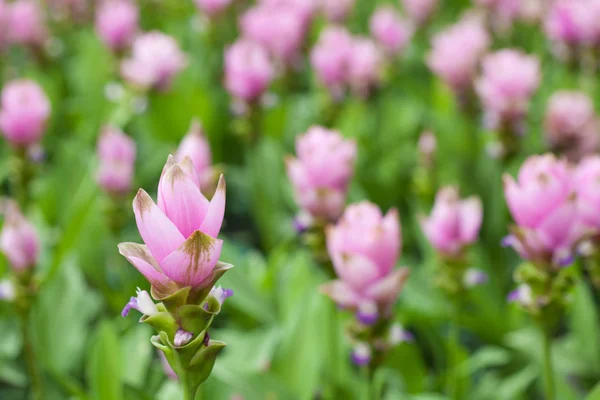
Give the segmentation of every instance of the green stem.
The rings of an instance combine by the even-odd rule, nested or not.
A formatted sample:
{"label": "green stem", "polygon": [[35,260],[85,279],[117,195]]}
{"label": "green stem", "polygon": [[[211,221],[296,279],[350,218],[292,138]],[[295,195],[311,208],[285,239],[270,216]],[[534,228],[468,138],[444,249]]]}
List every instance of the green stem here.
{"label": "green stem", "polygon": [[460,308],[457,301],[453,308],[453,316],[450,325],[450,329],[448,342],[449,356],[448,369],[447,374],[448,378],[447,385],[447,394],[450,399],[459,400],[460,396],[459,391],[459,383],[458,364],[459,362],[458,353],[460,345],[460,330],[459,317]]}
{"label": "green stem", "polygon": [[370,366],[371,365],[367,365],[363,367],[362,366],[361,370],[363,377],[363,389],[362,387],[363,394],[360,399],[369,400],[377,400],[374,392],[373,383],[373,376],[374,374]]}
{"label": "green stem", "polygon": [[178,376],[180,380],[182,388],[183,396],[183,400],[195,400],[195,393],[197,388],[191,386],[188,380],[187,373],[188,372],[183,372],[178,375]]}
{"label": "green stem", "polygon": [[17,150],[16,165],[16,170],[17,168],[15,187],[16,196],[20,206],[23,210],[25,209],[29,200],[29,188],[30,182],[33,176],[30,163],[29,162],[27,154],[27,149],[23,148]]}
{"label": "green stem", "polygon": [[331,366],[331,399],[337,398],[337,391],[338,373],[340,368],[339,363],[339,344],[340,338],[338,330],[338,310],[333,302],[330,306],[330,325],[329,329],[330,343],[329,350],[330,348]]}
{"label": "green stem", "polygon": [[544,356],[544,376],[545,396],[545,400],[555,400],[555,391],[554,372],[552,358],[552,340],[551,335],[548,330],[544,330],[543,350]]}
{"label": "green stem", "polygon": [[32,341],[31,328],[29,321],[30,309],[29,304],[20,310],[19,315],[21,323],[21,332],[24,351],[24,355],[31,386],[32,396],[34,400],[40,400],[44,398],[43,394],[44,392],[42,386],[42,379],[33,347]]}

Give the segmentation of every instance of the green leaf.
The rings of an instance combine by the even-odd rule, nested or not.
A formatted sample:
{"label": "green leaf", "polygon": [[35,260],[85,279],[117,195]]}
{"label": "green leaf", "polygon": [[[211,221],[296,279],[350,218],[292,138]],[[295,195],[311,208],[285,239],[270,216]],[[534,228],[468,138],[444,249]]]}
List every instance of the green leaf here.
{"label": "green leaf", "polygon": [[98,400],[119,400],[124,399],[122,384],[123,379],[122,372],[121,355],[118,337],[111,323],[107,321],[103,321],[92,341],[87,368],[87,380],[94,398]]}

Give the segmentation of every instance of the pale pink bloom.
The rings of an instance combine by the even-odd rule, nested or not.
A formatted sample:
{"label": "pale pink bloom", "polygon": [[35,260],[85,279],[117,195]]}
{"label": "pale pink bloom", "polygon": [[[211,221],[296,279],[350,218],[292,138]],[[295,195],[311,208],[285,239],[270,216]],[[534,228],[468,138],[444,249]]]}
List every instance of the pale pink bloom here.
{"label": "pale pink bloom", "polygon": [[98,142],[97,152],[100,163],[98,169],[96,178],[98,183],[102,189],[111,194],[120,195],[126,194],[130,189],[133,178],[136,155],[136,147],[135,142],[119,129],[112,126],[106,126],[103,129]]}
{"label": "pale pink bloom", "polygon": [[[490,43],[490,38],[482,23],[477,19],[467,17],[436,35],[432,41],[432,49],[427,58],[427,66],[456,92],[461,93],[471,88],[480,61]],[[460,57],[455,56],[460,53]]]}
{"label": "pale pink bloom", "polygon": [[416,23],[421,24],[427,20],[435,10],[437,6],[438,0],[401,0],[405,11]]}
{"label": "pale pink bloom", "polygon": [[129,46],[138,29],[138,25],[139,11],[137,6],[133,1],[127,0],[106,0],[100,4],[96,12],[96,32],[105,44],[113,50],[122,50]]}
{"label": "pale pink bloom", "polygon": [[552,95],[547,106],[544,126],[546,139],[552,149],[565,155],[569,160],[576,161],[586,155],[597,151],[600,143],[600,127],[598,118],[595,112],[592,99],[583,92],[571,91],[559,91]]}
{"label": "pale pink bloom", "polygon": [[521,8],[521,2],[524,0],[476,0],[477,4],[485,8],[488,12],[493,25],[501,29],[509,28],[511,23],[520,16]]}
{"label": "pale pink bloom", "polygon": [[46,24],[42,10],[37,2],[33,0],[18,0],[9,5],[8,36],[10,41],[17,44],[33,46],[41,46],[48,35],[47,33]]}
{"label": "pale pink bloom", "polygon": [[465,248],[477,240],[482,220],[483,213],[481,201],[476,197],[470,197],[461,201],[458,191],[455,187],[443,187],[437,194],[431,214],[428,218],[421,220],[421,226],[424,233],[431,245],[440,253],[444,256],[451,258],[460,256]]}
{"label": "pale pink bloom", "polygon": [[176,40],[172,37],[158,31],[152,31],[140,35],[134,39],[131,57],[125,60],[121,64],[121,74],[128,81],[134,85],[145,89],[154,88],[161,90],[165,90],[169,88],[176,74],[177,74],[187,66],[187,57],[181,50]]}
{"label": "pale pink bloom", "polygon": [[376,205],[366,201],[348,206],[343,215],[335,226],[329,226],[327,230],[327,248],[337,275],[339,279],[324,286],[322,290],[340,306],[364,313],[362,305],[372,303],[385,312],[396,299],[408,275],[407,268],[394,269],[401,250],[401,236],[399,218],[396,210],[392,209],[384,216]]}
{"label": "pale pink bloom", "polygon": [[307,27],[318,8],[319,4],[317,3],[321,0],[260,0],[259,4],[263,5],[272,6],[285,6],[294,8],[298,12],[301,17],[305,27]]}
{"label": "pale pink bloom", "polygon": [[193,164],[200,181],[200,187],[203,192],[207,192],[213,187],[213,181],[214,171],[212,167],[212,159],[210,145],[203,131],[201,124],[198,120],[193,120],[188,132],[181,142],[175,156],[176,161],[182,162],[185,157],[189,157]]}
{"label": "pale pink bloom", "polygon": [[351,57],[353,42],[353,38],[345,27],[331,26],[323,30],[316,45],[312,49],[310,58],[312,66],[320,82],[328,88],[334,93],[338,94],[343,91],[343,87],[346,83],[348,79],[348,68]]}
{"label": "pale pink bloom", "polygon": [[315,218],[333,221],[340,215],[343,209],[349,182],[353,174],[356,155],[356,141],[344,139],[339,132],[316,126],[309,129],[306,134],[299,136],[296,141],[297,158],[288,158],[286,162],[288,175],[294,187],[295,197],[301,209],[307,212]]}
{"label": "pale pink bloom", "polygon": [[475,87],[486,113],[492,129],[496,129],[504,121],[517,121],[523,118],[528,110],[530,99],[540,84],[541,76],[539,61],[535,56],[529,56],[517,50],[511,49],[504,49],[488,55],[482,61],[482,74],[475,83]]}
{"label": "pale pink bloom", "polygon": [[600,18],[600,2],[593,0],[557,0],[552,4],[549,12],[545,20],[545,31],[550,40],[572,46],[579,45],[590,45],[597,40],[600,33],[600,27],[598,24],[598,18]]}
{"label": "pale pink bloom", "polygon": [[365,96],[369,93],[370,89],[376,86],[380,83],[382,70],[384,59],[383,54],[373,40],[365,37],[355,37],[352,44],[352,48],[348,68],[348,77],[349,85],[355,93]]}
{"label": "pale pink bloom", "polygon": [[2,90],[1,98],[0,121],[0,129],[5,138],[13,145],[23,147],[29,146],[39,142],[45,130],[47,121],[50,115],[51,107],[49,100],[42,89],[35,81],[24,79],[7,82]]}
{"label": "pale pink bloom", "polygon": [[6,200],[3,205],[4,217],[4,222],[0,236],[0,249],[9,261],[10,267],[17,271],[22,271],[34,267],[38,261],[39,251],[39,239],[38,234],[35,228],[22,214],[17,204],[10,200]]}
{"label": "pale pink bloom", "polygon": [[260,44],[276,59],[285,64],[291,64],[297,57],[306,34],[307,24],[302,10],[295,6],[284,4],[261,4],[249,9],[240,19],[240,29],[243,36],[252,40]]}
{"label": "pale pink bloom", "polygon": [[199,10],[205,13],[210,17],[214,17],[219,15],[228,8],[232,1],[233,0],[195,0],[195,4]]}
{"label": "pale pink bloom", "polygon": [[154,290],[153,294],[168,295],[182,287],[191,286],[195,291],[213,286],[215,281],[231,266],[218,262],[223,242],[216,238],[223,222],[225,207],[225,182],[222,176],[211,202],[200,192],[198,176],[190,159],[186,157],[181,163],[176,163],[173,157],[169,156],[158,185],[158,206],[144,190],[140,189],[133,202],[133,207],[138,229],[145,244],[125,243],[119,244],[119,250],[145,277],[152,285]]}
{"label": "pale pink bloom", "polygon": [[260,44],[247,39],[238,39],[235,43],[226,49],[225,54],[225,86],[227,90],[232,96],[247,102],[252,102],[258,100],[266,90],[274,77],[274,68],[267,52]]}
{"label": "pale pink bloom", "polygon": [[576,170],[574,176],[574,184],[577,195],[577,203],[578,215],[582,223],[596,234],[600,234],[600,156],[596,155],[588,157],[581,161]]}
{"label": "pale pink bloom", "polygon": [[400,15],[393,7],[387,6],[379,6],[370,19],[370,30],[372,35],[379,44],[384,48],[387,53],[395,55],[402,52],[409,43],[413,33],[413,29],[409,22],[403,19]]}
{"label": "pale pink bloom", "polygon": [[356,0],[321,0],[320,3],[321,9],[324,14],[329,21],[334,22],[340,22],[344,21],[351,12]]}
{"label": "pale pink bloom", "polygon": [[577,219],[577,204],[575,200],[573,184],[573,175],[566,161],[558,159],[550,154],[530,156],[521,167],[516,182],[508,173],[504,177],[504,190],[507,203],[516,225],[512,230],[512,235],[506,238],[504,243],[515,248],[523,258],[537,262],[558,265],[562,265],[568,262],[573,253],[575,244],[581,238],[581,227]]}

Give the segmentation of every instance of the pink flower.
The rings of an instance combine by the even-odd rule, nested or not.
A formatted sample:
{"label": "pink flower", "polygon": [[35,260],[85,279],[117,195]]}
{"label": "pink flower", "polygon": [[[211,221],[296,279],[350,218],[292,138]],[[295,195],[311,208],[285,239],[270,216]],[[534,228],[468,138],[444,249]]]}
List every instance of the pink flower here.
{"label": "pink flower", "polygon": [[133,207],[138,229],[145,244],[125,243],[118,244],[120,253],[143,274],[153,286],[153,293],[162,296],[171,294],[180,287],[190,286],[197,291],[212,286],[218,277],[231,266],[226,264],[218,263],[223,240],[216,239],[223,221],[225,206],[225,182],[222,176],[215,194],[210,202],[204,197],[199,188],[199,180],[191,160],[186,157],[182,163],[176,163],[173,157],[169,156],[158,185],[158,206],[144,190],[140,189],[133,202]]}
{"label": "pink flower", "polygon": [[600,17],[600,2],[596,1],[578,0],[557,0],[552,4],[545,21],[545,31],[550,40],[563,43],[571,46],[578,45],[590,45],[597,39],[600,32],[600,28],[597,22]]}
{"label": "pink flower", "polygon": [[517,225],[513,230],[513,234],[506,239],[505,244],[510,245],[515,248],[523,258],[542,263],[558,265],[564,264],[572,255],[575,244],[581,235],[581,227],[577,220],[577,205],[574,194],[573,185],[573,174],[565,161],[557,159],[550,154],[539,156],[531,156],[525,161],[520,170],[517,182],[509,175],[504,175],[504,190],[508,207]]}
{"label": "pink flower", "polygon": [[0,121],[0,129],[7,140],[12,144],[16,146],[29,146],[38,142],[43,134],[50,114],[51,109],[50,102],[41,88],[36,82],[30,80],[22,79],[6,83],[2,91],[1,98]]}
{"label": "pink flower", "polygon": [[35,228],[21,213],[17,204],[10,200],[4,202],[3,206],[5,217],[4,222],[0,236],[0,249],[9,261],[11,267],[17,271],[22,271],[34,267],[38,261],[39,249],[39,238]]}
{"label": "pink flower", "polygon": [[321,32],[318,42],[312,50],[310,59],[312,65],[319,80],[334,93],[338,94],[343,91],[342,87],[344,86],[348,78],[348,67],[352,51],[353,40],[351,34],[343,27],[332,26],[325,29]]}
{"label": "pink flower", "polygon": [[119,129],[111,126],[104,127],[98,143],[97,151],[100,162],[97,174],[97,182],[105,191],[112,194],[121,195],[126,194],[130,189],[133,178],[136,155],[136,149],[135,142]]}
{"label": "pink flower", "polygon": [[195,0],[195,4],[199,10],[207,14],[211,18],[216,16],[222,13],[232,2],[232,0]]}
{"label": "pink flower", "polygon": [[444,187],[437,194],[434,207],[429,218],[421,220],[421,226],[425,235],[433,247],[444,256],[452,258],[460,256],[466,246],[476,241],[481,226],[482,218],[482,207],[481,202],[476,196],[461,200],[458,192],[455,187]]}
{"label": "pink flower", "polygon": [[340,22],[344,21],[349,14],[350,14],[355,3],[355,0],[321,0],[320,4],[322,12],[323,12],[328,20],[332,22]]}
{"label": "pink flower", "polygon": [[497,129],[501,121],[518,121],[524,117],[528,109],[530,99],[539,86],[541,76],[539,62],[535,56],[529,56],[513,49],[504,49],[488,55],[484,59],[482,65],[482,75],[476,82],[475,87],[486,111],[488,119],[491,123],[491,128]]}
{"label": "pink flower", "polygon": [[380,6],[372,16],[370,22],[370,30],[372,35],[383,48],[390,54],[394,55],[402,52],[408,44],[412,36],[413,30],[407,21],[401,18],[399,14],[390,6]]}
{"label": "pink flower", "polygon": [[391,209],[384,217],[376,205],[366,201],[349,206],[337,224],[327,228],[327,248],[339,279],[326,285],[321,289],[340,306],[363,312],[371,307],[361,307],[373,303],[381,309],[386,309],[394,302],[408,275],[407,268],[393,269],[400,254],[401,242],[399,218],[396,209]]}
{"label": "pink flower", "polygon": [[321,0],[260,0],[257,2],[261,5],[272,6],[282,6],[291,7],[295,9],[299,14],[302,19],[304,25],[307,27],[314,15],[314,14],[318,7],[318,2]]}
{"label": "pink flower", "polygon": [[524,0],[476,0],[477,4],[487,9],[491,19],[492,23],[501,29],[509,28],[511,23],[520,16],[521,10],[521,2]]}
{"label": "pink flower", "polygon": [[[432,49],[427,58],[428,67],[456,92],[461,93],[467,91],[472,87],[475,74],[481,58],[489,46],[490,38],[482,23],[478,19],[470,18],[464,18],[456,24],[434,36],[432,43]],[[455,56],[460,53],[460,57]]]}
{"label": "pink flower", "polygon": [[18,0],[11,4],[9,10],[8,33],[10,41],[17,44],[33,46],[41,46],[47,37],[47,32],[44,17],[39,5],[35,0]]}
{"label": "pink flower", "polygon": [[384,60],[383,55],[375,43],[371,39],[364,37],[356,37],[353,41],[351,54],[348,67],[348,78],[350,86],[354,92],[364,96],[367,95],[371,88],[379,84]]}
{"label": "pink flower", "polygon": [[201,124],[198,120],[194,120],[191,125],[189,131],[182,140],[175,156],[175,161],[182,162],[188,156],[193,164],[200,181],[200,187],[203,192],[207,192],[213,184],[213,180],[214,172],[212,166],[212,161],[210,145],[203,132]]}
{"label": "pink flower", "polygon": [[122,50],[130,44],[138,28],[138,17],[139,11],[137,6],[134,2],[127,0],[106,0],[98,7],[96,15],[96,32],[107,46],[114,50]]}
{"label": "pink flower", "polygon": [[252,40],[263,46],[274,58],[283,63],[288,65],[294,61],[298,55],[301,46],[305,38],[307,26],[305,15],[301,9],[294,6],[282,4],[273,5],[267,4],[261,4],[250,9],[241,17],[240,24],[240,29],[244,37]]}
{"label": "pink flower", "polygon": [[309,129],[306,134],[299,136],[296,141],[297,158],[288,158],[286,162],[288,175],[294,187],[296,200],[300,207],[315,218],[333,221],[339,216],[343,209],[348,185],[354,171],[354,164],[356,156],[356,143],[352,140],[346,140],[337,132],[316,126]]}
{"label": "pink flower", "polygon": [[252,102],[257,100],[266,91],[274,76],[274,69],[268,54],[263,47],[259,44],[247,39],[240,39],[225,50],[225,86],[228,92],[233,96],[247,102]]}
{"label": "pink flower", "polygon": [[552,149],[561,152],[574,162],[586,155],[594,152],[598,149],[600,142],[600,128],[598,119],[595,113],[592,99],[583,92],[571,91],[559,91],[552,95],[549,101],[545,118],[545,131],[546,139]]}
{"label": "pink flower", "polygon": [[411,19],[413,19],[416,23],[421,24],[427,20],[435,10],[437,6],[438,0],[402,0],[402,2],[404,9]]}
{"label": "pink flower", "polygon": [[596,234],[600,234],[600,156],[594,155],[586,158],[580,162],[574,174],[574,184],[577,197],[577,204],[578,214],[581,221],[585,226],[593,230]]}
{"label": "pink flower", "polygon": [[174,38],[158,31],[153,31],[136,37],[133,43],[131,58],[124,60],[121,65],[121,73],[124,78],[134,85],[143,88],[155,88],[161,90],[165,90],[169,88],[174,77],[178,73],[186,67],[187,63],[186,55],[181,51],[178,44]]}

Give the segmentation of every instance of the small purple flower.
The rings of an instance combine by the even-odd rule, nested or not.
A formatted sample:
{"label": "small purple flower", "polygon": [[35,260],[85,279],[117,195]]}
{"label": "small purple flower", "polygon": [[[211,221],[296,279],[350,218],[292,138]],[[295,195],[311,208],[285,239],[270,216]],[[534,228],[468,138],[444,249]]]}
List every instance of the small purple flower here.
{"label": "small purple flower", "polygon": [[393,346],[406,342],[413,342],[414,338],[413,334],[409,331],[405,330],[402,325],[398,323],[394,323],[390,328],[389,335],[389,343]]}
{"label": "small purple flower", "polygon": [[10,281],[6,279],[1,281],[0,282],[0,300],[10,301],[14,300],[16,296],[14,284]]}
{"label": "small purple flower", "polygon": [[532,305],[534,301],[532,291],[530,285],[522,284],[514,290],[507,295],[507,301],[511,303],[516,302],[520,303],[522,306],[526,307]]}
{"label": "small purple flower", "polygon": [[463,282],[466,287],[470,288],[487,283],[488,279],[488,275],[480,269],[474,268],[468,268],[463,276]]}
{"label": "small purple flower", "polygon": [[180,347],[184,346],[189,343],[192,339],[193,337],[192,333],[186,331],[181,329],[179,329],[175,334],[175,335],[173,343],[176,347]]}
{"label": "small purple flower", "polygon": [[353,350],[351,357],[353,363],[358,366],[364,366],[370,363],[372,357],[372,353],[370,348],[368,344],[361,342],[356,344]]}
{"label": "small purple flower", "polygon": [[137,288],[137,297],[131,297],[129,302],[125,306],[121,314],[124,318],[127,316],[132,308],[137,310],[143,314],[147,316],[151,316],[158,313],[158,310],[147,291]]}
{"label": "small purple flower", "polygon": [[222,305],[226,299],[232,296],[233,296],[233,290],[231,289],[224,289],[220,286],[216,286],[211,289],[210,294],[208,295],[213,297],[218,301],[220,305]]}
{"label": "small purple flower", "polygon": [[379,315],[377,305],[374,301],[364,301],[359,304],[358,309],[356,316],[357,319],[361,324],[369,326],[373,325],[377,322]]}

